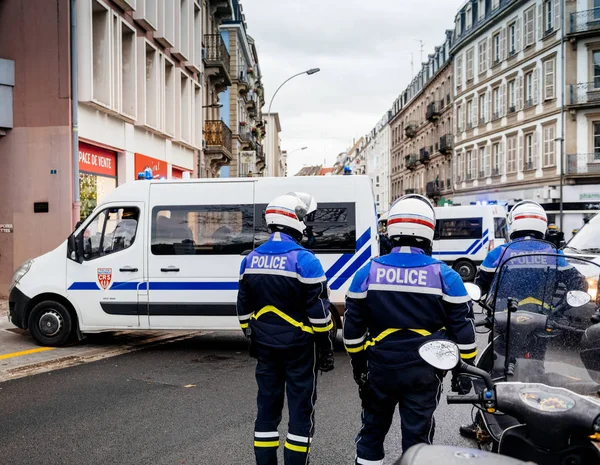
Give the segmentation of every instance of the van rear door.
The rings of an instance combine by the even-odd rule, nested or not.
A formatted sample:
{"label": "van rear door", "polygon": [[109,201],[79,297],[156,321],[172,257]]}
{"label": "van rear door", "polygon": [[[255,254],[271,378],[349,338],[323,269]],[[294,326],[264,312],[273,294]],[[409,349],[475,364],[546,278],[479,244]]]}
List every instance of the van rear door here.
{"label": "van rear door", "polygon": [[164,183],[152,183],[150,194],[151,233],[148,260],[148,314],[150,328],[191,328],[234,329],[239,327],[235,309],[242,252],[253,249],[254,221],[254,182],[250,182]]}

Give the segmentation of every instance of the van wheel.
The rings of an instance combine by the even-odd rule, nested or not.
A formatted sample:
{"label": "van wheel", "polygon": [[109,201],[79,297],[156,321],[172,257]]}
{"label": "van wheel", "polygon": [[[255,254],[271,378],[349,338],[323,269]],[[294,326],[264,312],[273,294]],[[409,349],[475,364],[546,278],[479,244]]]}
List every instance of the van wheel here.
{"label": "van wheel", "polygon": [[471,281],[474,279],[476,272],[476,266],[471,262],[467,260],[459,260],[453,265],[453,269],[458,272],[461,277],[464,281]]}
{"label": "van wheel", "polygon": [[32,336],[38,344],[46,346],[61,346],[68,342],[73,334],[73,320],[67,308],[62,304],[55,301],[47,300],[37,304],[30,313],[28,325],[30,332]]}

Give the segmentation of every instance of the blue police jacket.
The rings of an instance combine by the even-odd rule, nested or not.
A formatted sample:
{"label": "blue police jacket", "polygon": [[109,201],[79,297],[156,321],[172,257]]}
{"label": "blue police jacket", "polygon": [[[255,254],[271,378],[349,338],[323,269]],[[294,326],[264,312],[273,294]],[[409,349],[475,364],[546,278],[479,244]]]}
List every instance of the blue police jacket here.
{"label": "blue police jacket", "polygon": [[253,339],[257,344],[282,349],[316,342],[321,347],[333,348],[330,334],[333,324],[330,312],[326,277],[320,262],[311,251],[305,249],[286,234],[277,232],[271,235],[268,241],[251,252],[241,263],[237,310],[242,329],[250,328]]}
{"label": "blue police jacket", "polygon": [[471,300],[458,273],[443,263],[426,255],[422,249],[411,247],[395,247],[391,254],[374,259],[357,272],[347,294],[344,327],[344,344],[352,359],[366,357],[370,366],[398,369],[424,364],[418,353],[418,348],[429,339],[451,339],[459,345],[461,356],[465,361],[472,362],[477,354]]}

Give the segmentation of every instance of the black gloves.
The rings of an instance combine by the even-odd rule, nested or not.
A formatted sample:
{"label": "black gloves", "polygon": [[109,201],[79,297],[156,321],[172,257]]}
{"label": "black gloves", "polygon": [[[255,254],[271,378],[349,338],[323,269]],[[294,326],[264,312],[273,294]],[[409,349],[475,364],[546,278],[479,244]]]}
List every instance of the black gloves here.
{"label": "black gloves", "polygon": [[248,327],[243,329],[244,334],[249,344],[248,350],[249,352],[250,357],[256,358],[256,353],[254,339],[252,336],[252,332],[250,327],[248,326]]}
{"label": "black gloves", "polygon": [[325,349],[319,349],[318,356],[318,369],[322,372],[328,372],[334,370],[334,352],[330,347]]}
{"label": "black gloves", "polygon": [[467,376],[453,373],[451,384],[451,391],[457,393],[461,395],[465,395],[469,394],[472,388],[472,380]]}

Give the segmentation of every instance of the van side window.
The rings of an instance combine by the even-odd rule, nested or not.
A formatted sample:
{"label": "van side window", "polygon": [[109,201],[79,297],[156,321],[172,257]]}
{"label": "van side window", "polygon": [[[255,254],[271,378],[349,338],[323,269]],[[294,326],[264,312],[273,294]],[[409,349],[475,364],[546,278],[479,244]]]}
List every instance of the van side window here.
{"label": "van side window", "polygon": [[247,250],[252,249],[254,222],[252,205],[210,205],[208,206],[166,206],[154,207],[152,216],[151,251],[155,255],[238,255]]}
{"label": "van side window", "polygon": [[110,208],[102,210],[88,225],[83,232],[83,256],[85,260],[91,260],[127,249],[133,244],[136,236],[139,217],[139,210],[134,207],[125,207],[121,208]]}
{"label": "van side window", "polygon": [[[317,211],[306,220],[307,230],[302,242],[303,247],[321,254],[332,253],[355,253],[357,236],[355,213],[355,203],[319,203]],[[266,205],[256,205],[256,229],[254,246],[258,247],[268,239],[269,235],[265,220]]]}
{"label": "van side window", "polygon": [[433,239],[441,239],[445,240],[454,239],[477,239],[482,237],[482,218],[462,218],[458,219],[443,219],[437,220],[436,229],[436,237]]}
{"label": "van side window", "polygon": [[495,219],[494,217],[495,234],[494,238],[504,239],[508,241],[508,237],[507,220],[506,218],[496,217]]}

